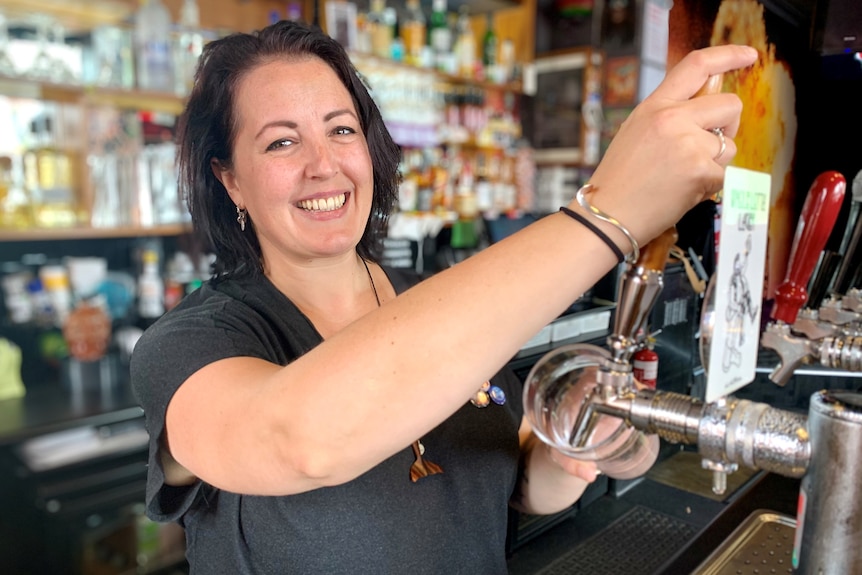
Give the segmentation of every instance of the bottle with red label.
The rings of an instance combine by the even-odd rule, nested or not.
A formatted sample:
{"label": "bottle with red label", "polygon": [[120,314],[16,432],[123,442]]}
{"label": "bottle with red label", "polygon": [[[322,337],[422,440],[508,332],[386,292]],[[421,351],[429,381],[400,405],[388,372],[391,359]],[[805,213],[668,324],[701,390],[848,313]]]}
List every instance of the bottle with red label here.
{"label": "bottle with red label", "polygon": [[633,374],[636,380],[645,386],[651,389],[656,389],[658,370],[658,354],[654,351],[655,338],[649,335],[646,340],[646,345],[632,355]]}

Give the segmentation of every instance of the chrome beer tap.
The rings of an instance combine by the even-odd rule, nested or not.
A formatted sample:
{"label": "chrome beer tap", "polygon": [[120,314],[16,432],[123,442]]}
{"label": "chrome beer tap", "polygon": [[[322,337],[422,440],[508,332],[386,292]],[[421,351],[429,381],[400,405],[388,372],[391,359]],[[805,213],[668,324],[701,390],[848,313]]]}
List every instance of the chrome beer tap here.
{"label": "chrome beer tap", "polygon": [[[710,402],[682,394],[641,387],[633,377],[629,359],[639,345],[638,336],[663,284],[661,268],[640,261],[626,270],[621,279],[614,333],[608,338],[608,350],[587,344],[565,346],[548,353],[535,364],[524,383],[525,414],[539,438],[573,457],[592,460],[611,477],[628,478],[644,474],[655,461],[657,437],[672,443],[696,445],[707,469],[713,470],[713,490],[720,493],[725,487],[726,474],[741,466],[801,479],[793,562],[794,572],[801,575],[842,575],[857,571],[862,562],[862,491],[857,488],[857,479],[862,473],[862,392],[824,391],[813,394],[807,415],[729,396]],[[805,298],[803,284],[807,272],[800,263],[794,263],[767,332],[782,355],[787,377],[804,358],[817,358],[825,365],[862,370],[862,338],[851,340],[827,336],[817,340],[791,335],[791,327]],[[819,179],[807,201],[794,252],[803,255],[817,249],[818,236],[835,221],[824,208],[832,206],[842,181],[835,174]],[[701,349],[711,337],[710,311],[705,309],[701,321]],[[851,305],[859,305],[859,293],[847,292]],[[665,250],[657,243],[652,256]]]}

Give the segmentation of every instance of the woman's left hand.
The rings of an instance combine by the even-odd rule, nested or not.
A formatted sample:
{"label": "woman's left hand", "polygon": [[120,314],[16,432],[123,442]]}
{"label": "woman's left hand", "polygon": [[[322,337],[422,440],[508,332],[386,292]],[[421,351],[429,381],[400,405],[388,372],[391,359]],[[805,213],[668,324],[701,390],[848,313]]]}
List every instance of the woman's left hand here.
{"label": "woman's left hand", "polygon": [[595,462],[578,459],[567,456],[558,450],[550,446],[546,446],[549,457],[554,463],[567,473],[573,476],[581,479],[589,483],[593,482],[601,472],[599,471]]}

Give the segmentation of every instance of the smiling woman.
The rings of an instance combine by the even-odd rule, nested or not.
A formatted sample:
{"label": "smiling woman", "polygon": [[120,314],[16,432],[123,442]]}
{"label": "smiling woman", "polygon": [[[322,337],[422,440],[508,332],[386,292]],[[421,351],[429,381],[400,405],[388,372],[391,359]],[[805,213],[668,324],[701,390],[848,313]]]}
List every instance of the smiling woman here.
{"label": "smiling woman", "polygon": [[[213,171],[234,204],[247,212],[251,225],[256,229],[260,247],[260,264],[267,270],[278,269],[274,262],[282,259],[305,261],[351,252],[362,236],[370,214],[373,198],[372,171],[367,142],[351,96],[331,67],[318,58],[303,58],[292,61],[274,61],[265,63],[249,71],[237,87],[234,150],[230,162],[212,159]],[[293,86],[286,92],[283,86]]]}
{"label": "smiling woman", "polygon": [[[614,226],[597,219],[588,227],[558,213],[538,220],[465,261],[424,281],[378,264],[377,251],[398,194],[400,151],[385,128],[379,111],[341,45],[318,29],[281,21],[255,33],[231,35],[206,45],[178,131],[180,179],[197,230],[206,236],[216,256],[213,278],[159,319],[139,340],[131,360],[132,385],[146,415],[149,443],[147,513],[153,520],[178,522],[185,528],[191,573],[230,574],[453,573],[497,575],[506,571],[507,504],[529,513],[551,513],[570,507],[596,477],[595,463],[568,458],[538,442],[523,419],[521,382],[505,365],[523,345],[617,264],[614,253],[599,236],[607,236],[622,253],[651,240],[720,185],[724,167],[732,158],[740,108],[735,96],[690,99],[708,76],[753,63],[754,53],[743,47],[711,48],[684,60],[656,95],[634,110],[594,174],[589,201],[627,225],[631,242]],[[724,126],[728,151],[715,160],[715,137],[701,126]],[[593,217],[575,202],[566,208]]]}

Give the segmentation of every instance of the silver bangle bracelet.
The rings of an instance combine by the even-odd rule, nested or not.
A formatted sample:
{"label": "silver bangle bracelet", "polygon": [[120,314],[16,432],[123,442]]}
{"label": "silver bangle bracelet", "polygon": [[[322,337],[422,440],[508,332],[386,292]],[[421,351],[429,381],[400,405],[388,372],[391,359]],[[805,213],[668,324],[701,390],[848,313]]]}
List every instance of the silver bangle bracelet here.
{"label": "silver bangle bracelet", "polygon": [[576,198],[580,206],[586,210],[595,217],[612,225],[621,231],[631,243],[632,249],[631,253],[625,259],[626,263],[633,264],[638,260],[640,253],[639,245],[637,241],[627,228],[617,220],[591,204],[586,198],[586,194],[593,188],[592,184],[584,184],[576,193]]}

